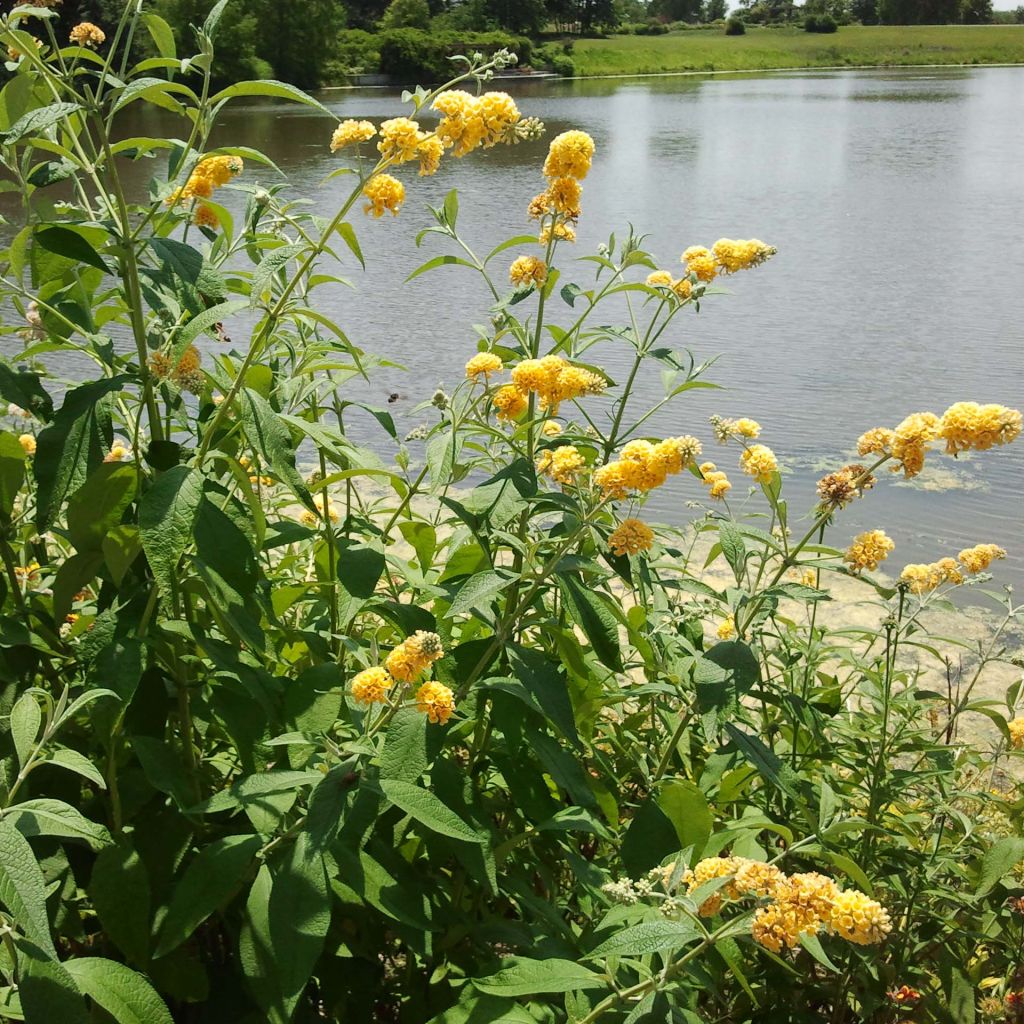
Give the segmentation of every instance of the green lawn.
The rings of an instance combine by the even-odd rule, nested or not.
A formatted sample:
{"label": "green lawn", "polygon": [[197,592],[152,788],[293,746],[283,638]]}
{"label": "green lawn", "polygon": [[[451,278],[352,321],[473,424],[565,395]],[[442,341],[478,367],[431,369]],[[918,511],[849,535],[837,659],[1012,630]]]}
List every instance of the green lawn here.
{"label": "green lawn", "polygon": [[849,26],[829,35],[807,33],[801,28],[768,29],[751,27],[744,36],[727,36],[721,31],[685,31],[662,36],[615,36],[577,41],[572,56],[580,76],[698,71],[733,71],[791,67],[938,64],[976,64],[1024,62],[1024,26],[1000,25],[996,26]]}

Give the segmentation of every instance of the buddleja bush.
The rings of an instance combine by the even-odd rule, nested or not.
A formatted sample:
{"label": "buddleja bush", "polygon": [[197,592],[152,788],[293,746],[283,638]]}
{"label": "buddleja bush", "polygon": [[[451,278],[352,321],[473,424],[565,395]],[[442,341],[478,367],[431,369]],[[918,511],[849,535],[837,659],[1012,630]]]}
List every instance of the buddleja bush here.
{"label": "buddleja bush", "polygon": [[[893,468],[910,478],[940,454],[997,449],[1020,434],[1019,412],[970,402],[865,432],[857,463],[823,477],[818,507],[795,519],[784,500],[778,462],[754,420],[714,418],[706,437],[749,485],[742,500],[692,435],[649,437],[651,418],[711,382],[678,340],[724,276],[763,265],[775,250],[756,239],[687,248],[678,275],[660,269],[632,233],[574,261],[571,247],[595,144],[580,130],[552,139],[520,235],[480,253],[458,232],[458,200],[451,192],[420,239],[439,248],[416,272],[479,273],[494,298],[461,385],[418,406],[423,424],[399,445],[392,417],[358,399],[378,362],[321,311],[338,262],[362,265],[358,219],[400,212],[410,169],[429,175],[490,145],[536,142],[543,129],[504,94],[448,87],[407,97],[412,117],[324,126],[349,195],[333,214],[312,214],[283,183],[265,191],[245,184],[257,150],[206,145],[219,112],[235,97],[274,96],[330,112],[297,89],[269,81],[209,89],[220,3],[197,35],[199,53],[180,60],[165,22],[132,2],[116,26],[80,25],[64,46],[45,7],[18,6],[2,23],[10,77],[0,96],[4,185],[18,214],[1,266],[6,322],[0,393],[10,405],[0,444],[2,783],[0,790],[0,1017],[35,1022],[299,1021],[528,1022],[972,1020],[1020,1017],[1023,844],[1015,779],[1024,735],[1018,683],[1001,704],[978,695],[989,667],[1012,658],[1021,612],[1007,599],[984,644],[930,636],[928,623],[947,590],[983,582],[1001,550],[987,543],[903,569],[897,585],[872,575],[894,546],[880,529],[861,535],[846,552],[826,546],[828,526]],[[654,528],[640,518],[646,495],[675,477],[702,510],[685,528]],[[181,115],[182,139],[121,137],[118,114],[139,102]],[[876,602],[878,626],[844,626],[822,610],[834,579]],[[45,370],[48,355],[74,353],[91,370],[66,386]],[[658,368],[665,395],[653,408],[635,409],[634,382]],[[350,441],[345,422],[368,412],[381,426],[373,451]],[[129,193],[120,175],[128,160],[152,164],[148,195]],[[599,343],[627,353],[621,383],[592,361]],[[470,88],[514,58],[465,61]],[[994,723],[998,742],[962,738],[967,718]],[[130,67],[124,54],[148,31],[156,55]],[[240,218],[217,200],[229,188],[246,203]]]}

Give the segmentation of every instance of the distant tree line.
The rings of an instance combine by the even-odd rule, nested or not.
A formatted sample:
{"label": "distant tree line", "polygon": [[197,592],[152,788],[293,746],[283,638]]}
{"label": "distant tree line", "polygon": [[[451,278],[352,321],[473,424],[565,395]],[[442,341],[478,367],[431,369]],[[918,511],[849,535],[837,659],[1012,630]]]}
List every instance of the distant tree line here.
{"label": "distant tree line", "polygon": [[[517,35],[520,51],[527,50],[521,37],[563,36],[649,28],[665,31],[670,27],[719,21],[727,16],[730,0],[231,0],[222,21],[220,65],[226,78],[275,77],[308,88],[352,70],[387,70],[387,54],[397,54],[403,68],[447,67],[447,54],[459,51],[459,44],[503,46],[501,32]],[[827,15],[838,23],[899,24],[987,23],[993,20],[992,0],[806,0],[801,6],[790,0],[731,0],[745,22],[779,25]],[[191,43],[191,26],[202,22],[216,0],[152,0],[150,8],[169,22],[183,50]],[[65,0],[61,8],[62,32],[83,18],[111,27],[121,14],[125,0]],[[559,54],[551,45],[533,49],[533,58],[557,65]],[[1023,7],[1017,20],[1024,20]]]}

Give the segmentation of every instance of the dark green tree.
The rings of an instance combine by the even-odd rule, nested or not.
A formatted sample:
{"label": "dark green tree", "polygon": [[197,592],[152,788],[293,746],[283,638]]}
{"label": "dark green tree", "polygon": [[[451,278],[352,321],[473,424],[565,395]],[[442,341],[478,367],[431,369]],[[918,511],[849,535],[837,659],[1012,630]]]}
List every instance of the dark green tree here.
{"label": "dark green tree", "polygon": [[963,0],[961,7],[961,20],[966,24],[990,24],[994,20],[992,0]]}
{"label": "dark green tree", "polygon": [[725,18],[728,12],[728,4],[727,0],[705,0],[701,10],[701,20],[704,22],[711,22],[721,20]]}
{"label": "dark green tree", "polygon": [[405,28],[416,28],[425,30],[430,27],[431,12],[427,0],[392,0],[380,21],[382,29]]}
{"label": "dark green tree", "polygon": [[701,0],[652,0],[649,9],[649,14],[671,21],[696,21],[700,19],[702,9]]}
{"label": "dark green tree", "polygon": [[877,24],[878,20],[877,4],[877,0],[851,0],[850,9],[850,14],[853,19],[866,25]]}

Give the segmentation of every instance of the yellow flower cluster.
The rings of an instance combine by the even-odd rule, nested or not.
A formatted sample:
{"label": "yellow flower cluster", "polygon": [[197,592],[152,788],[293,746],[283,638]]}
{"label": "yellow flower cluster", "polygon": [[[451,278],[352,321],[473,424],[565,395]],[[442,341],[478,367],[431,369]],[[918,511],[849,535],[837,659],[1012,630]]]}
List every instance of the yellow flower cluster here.
{"label": "yellow flower cluster", "polygon": [[729,274],[761,265],[777,252],[776,248],[768,245],[756,239],[746,240],[736,240],[723,238],[714,243],[712,251],[719,268],[724,272]]}
{"label": "yellow flower cluster", "polygon": [[595,144],[591,136],[581,130],[571,130],[560,134],[551,141],[543,170],[544,175],[550,179],[567,178],[584,179],[589,172],[595,151]]}
{"label": "yellow flower cluster", "polygon": [[432,663],[442,657],[444,653],[440,637],[434,632],[418,631],[391,651],[385,660],[384,667],[395,680],[405,683],[414,683]]}
{"label": "yellow flower cluster", "polygon": [[423,132],[417,122],[406,117],[400,117],[383,121],[380,127],[381,138],[377,147],[383,158],[391,164],[401,164],[419,158],[419,175],[424,176],[433,175],[438,169],[444,150],[443,140],[436,134]]}
{"label": "yellow flower cluster", "polygon": [[431,681],[423,684],[416,693],[416,698],[417,709],[428,716],[430,722],[436,724],[446,724],[455,709],[453,690],[443,684]]}
{"label": "yellow flower cluster", "polygon": [[509,274],[510,281],[516,288],[539,286],[543,284],[547,277],[547,266],[543,260],[537,257],[529,255],[524,255],[517,258],[511,266]]}
{"label": "yellow flower cluster", "polygon": [[875,944],[884,940],[891,930],[891,922],[887,911],[876,901],[856,890],[848,890],[837,893],[833,898],[830,915],[827,924],[829,931],[850,942],[861,945]]}
{"label": "yellow flower cluster", "polygon": [[492,352],[481,352],[468,361],[465,368],[467,378],[475,381],[481,374],[486,378],[492,373],[500,372],[503,367],[502,359]]}
{"label": "yellow flower cluster", "polygon": [[711,498],[722,501],[732,486],[725,473],[716,469],[715,462],[703,462],[699,467],[705,485],[709,487]]}
{"label": "yellow flower cluster", "polygon": [[389,174],[377,174],[370,178],[363,187],[363,194],[368,200],[364,208],[365,212],[379,218],[387,211],[396,216],[405,198],[405,189],[401,182]]}
{"label": "yellow flower cluster", "polygon": [[520,362],[512,371],[513,384],[524,396],[532,392],[537,394],[540,400],[541,408],[553,415],[557,413],[560,403],[589,395],[602,393],[607,385],[605,379],[598,374],[568,362],[558,355],[549,355],[539,359],[530,359]]}
{"label": "yellow flower cluster", "polygon": [[857,572],[866,569],[873,571],[877,569],[879,563],[885,559],[893,551],[895,546],[892,540],[881,530],[871,530],[856,536],[844,556],[844,561],[850,564],[852,571]]}
{"label": "yellow flower cluster", "polygon": [[733,438],[756,439],[761,434],[761,424],[749,418],[728,419],[714,414],[709,420],[716,438],[721,443],[726,443]]}
{"label": "yellow flower cluster", "polygon": [[718,268],[715,256],[704,246],[691,246],[684,251],[681,257],[681,262],[685,265],[687,273],[695,275],[699,281],[709,283],[717,276]]}
{"label": "yellow flower cluster", "polygon": [[95,48],[103,44],[106,38],[105,33],[95,24],[88,22],[81,22],[73,27],[70,32],[70,42],[84,47]]}
{"label": "yellow flower cluster", "polygon": [[368,141],[376,135],[377,131],[374,125],[366,120],[347,119],[339,124],[333,134],[330,146],[332,152],[336,152],[346,146],[355,145]]}
{"label": "yellow flower cluster", "polygon": [[676,298],[682,302],[689,298],[692,293],[692,284],[687,276],[676,279],[667,271],[657,270],[648,275],[645,283],[650,287],[666,288],[671,291]]}
{"label": "yellow flower cluster", "polygon": [[[377,666],[359,672],[353,679],[351,687],[352,696],[358,703],[369,705],[376,703],[387,704],[389,692],[396,683],[396,677],[384,668]],[[430,722],[444,724],[448,721],[455,709],[454,696],[450,688],[441,683],[430,681],[420,686],[415,696],[416,707],[420,712],[426,714]]]}
{"label": "yellow flower cluster", "polygon": [[552,438],[560,436],[563,432],[563,428],[557,421],[549,419],[545,421],[541,429],[542,434],[546,437]]}
{"label": "yellow flower cluster", "polygon": [[1018,749],[1024,748],[1024,718],[1018,717],[1012,720],[1008,723],[1008,727],[1010,735],[1011,744],[1013,748]]}
{"label": "yellow flower cluster", "polygon": [[31,434],[23,433],[18,438],[20,445],[27,456],[32,456],[36,453],[37,445],[36,438]]}
{"label": "yellow flower cluster", "polygon": [[577,236],[574,228],[569,224],[560,222],[556,222],[552,225],[547,225],[543,226],[538,237],[539,244],[547,244],[553,236],[557,240],[571,242],[575,242]]}
{"label": "yellow flower cluster", "polygon": [[1005,550],[994,544],[980,544],[973,547],[961,550],[956,559],[945,557],[933,563],[914,563],[906,565],[901,572],[900,580],[907,585],[911,592],[920,595],[931,592],[943,583],[959,584],[963,582],[965,575],[973,575],[985,571],[994,560],[1006,557]]}
{"label": "yellow flower cluster", "polygon": [[353,698],[359,703],[367,705],[375,703],[386,703],[388,692],[394,683],[393,679],[384,668],[378,666],[360,671],[352,680],[351,690]]}
{"label": "yellow flower cluster", "polygon": [[650,527],[636,518],[627,518],[608,536],[608,548],[616,555],[620,556],[629,555],[636,555],[651,548],[654,540],[654,534]]}
{"label": "yellow flower cluster", "polygon": [[995,544],[980,544],[970,548],[961,550],[957,557],[967,573],[975,574],[985,571],[994,560],[1006,558],[1006,551]]}
{"label": "yellow flower cluster", "polygon": [[503,385],[495,394],[492,400],[497,412],[498,420],[512,421],[519,418],[528,408],[528,401],[525,395],[515,385]]}
{"label": "yellow flower cluster", "polygon": [[580,472],[584,469],[586,464],[583,456],[576,447],[569,445],[564,445],[557,448],[543,451],[537,461],[536,466],[538,472],[549,476],[557,482],[564,485],[569,485],[573,483]]}
{"label": "yellow flower cluster", "polygon": [[735,620],[734,615],[731,614],[720,623],[716,631],[717,638],[724,641],[732,639],[736,635]]}
{"label": "yellow flower cluster", "polygon": [[434,100],[433,108],[443,115],[435,132],[445,148],[453,148],[455,157],[462,157],[479,146],[490,147],[500,142],[512,140],[513,131],[521,116],[515,103],[508,94],[501,92],[487,92],[478,98],[463,90],[446,90]]}
{"label": "yellow flower cluster", "polygon": [[593,479],[606,498],[622,499],[631,491],[646,492],[663,484],[668,476],[676,474],[694,461],[701,451],[700,443],[696,438],[686,435],[665,439],[656,443],[644,440],[631,441],[622,450],[620,459],[606,464],[595,471]]}
{"label": "yellow flower cluster", "polygon": [[218,230],[221,225],[218,215],[212,207],[205,203],[199,203],[196,209],[194,217],[194,223],[200,227],[204,227],[214,230]]}
{"label": "yellow flower cluster", "polygon": [[175,190],[166,201],[167,205],[173,206],[182,201],[194,199],[209,199],[216,189],[226,184],[243,171],[244,167],[243,161],[237,156],[218,155],[201,160],[192,171],[185,185]]}
{"label": "yellow flower cluster", "polygon": [[317,526],[326,518],[333,524],[339,523],[339,514],[331,501],[326,501],[326,507],[322,497],[316,497],[313,501],[316,510],[315,514],[311,509],[304,509],[301,515],[301,522],[306,526],[312,528]]}
{"label": "yellow flower cluster", "polygon": [[772,450],[765,445],[755,444],[746,449],[741,453],[740,462],[742,470],[756,479],[758,483],[769,484],[778,470],[778,462]]}
{"label": "yellow flower cluster", "polygon": [[1022,427],[1022,412],[996,404],[979,405],[973,402],[959,402],[947,409],[939,422],[938,436],[946,442],[946,451],[951,454],[969,450],[986,450],[994,446],[1009,443],[1020,435]]}
{"label": "yellow flower cluster", "polygon": [[879,426],[866,432],[858,439],[858,450],[861,455],[874,454],[890,456],[895,462],[893,471],[903,470],[906,477],[910,478],[920,473],[931,443],[940,438],[946,441],[946,452],[954,455],[967,450],[986,450],[994,446],[1010,443],[1020,435],[1023,417],[1020,412],[997,404],[981,405],[970,402],[961,402],[949,407],[941,418],[930,412],[913,413],[892,430]]}

